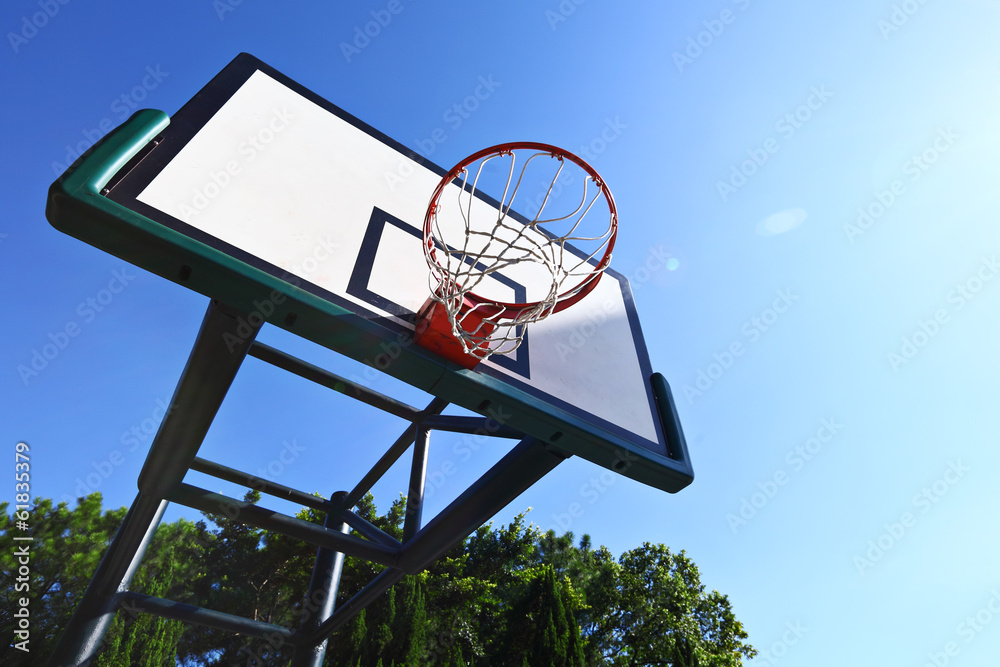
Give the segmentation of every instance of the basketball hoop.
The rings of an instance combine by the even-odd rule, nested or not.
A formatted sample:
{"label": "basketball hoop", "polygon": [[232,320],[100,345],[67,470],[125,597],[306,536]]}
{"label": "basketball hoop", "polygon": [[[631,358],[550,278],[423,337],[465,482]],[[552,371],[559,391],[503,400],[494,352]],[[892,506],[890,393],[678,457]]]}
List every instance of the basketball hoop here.
{"label": "basketball hoop", "polygon": [[[617,232],[617,213],[612,194],[598,173],[582,159],[553,145],[516,141],[484,149],[464,159],[443,177],[433,193],[424,221],[423,248],[429,270],[430,296],[416,316],[416,341],[421,345],[470,369],[493,354],[511,354],[522,343],[527,325],[539,321],[580,301],[595,288],[611,259]],[[515,282],[498,280],[502,276],[515,276]]]}

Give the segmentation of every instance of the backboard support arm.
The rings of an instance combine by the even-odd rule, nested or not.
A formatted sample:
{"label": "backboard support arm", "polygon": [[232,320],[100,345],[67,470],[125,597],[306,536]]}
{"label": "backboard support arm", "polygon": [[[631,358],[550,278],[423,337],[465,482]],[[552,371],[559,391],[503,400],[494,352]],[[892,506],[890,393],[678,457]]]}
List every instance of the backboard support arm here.
{"label": "backboard support arm", "polygon": [[[293,667],[313,667],[322,663],[330,635],[407,575],[421,571],[460,542],[555,467],[568,455],[502,424],[487,424],[486,418],[440,415],[449,402],[436,397],[420,410],[255,341],[260,325],[252,326],[249,315],[212,300],[174,394],[138,477],[139,493],[47,664],[51,667],[90,665],[99,654],[116,612],[144,613],[250,636],[264,636],[294,650]],[[198,452],[246,356],[252,356],[411,422],[354,489],[335,493],[327,500],[198,457]],[[297,629],[268,625],[222,612],[146,595],[129,589],[169,501],[229,517],[233,520],[290,536],[318,546],[313,575],[305,598],[310,612]],[[475,432],[505,439],[521,437],[522,441],[440,513],[424,525],[423,508],[431,430]],[[352,511],[353,507],[408,449],[412,454],[406,512],[401,535],[389,535]],[[183,483],[187,470],[194,470],[282,499],[300,503],[327,514],[323,527]],[[345,554],[365,559],[386,567],[360,591],[335,609]]]}
{"label": "backboard support arm", "polygon": [[52,667],[86,664],[96,656],[119,604],[116,594],[127,590],[168,504],[165,498],[174,487],[180,484],[196,454],[259,328],[247,328],[246,320],[213,299],[209,305],[193,348],[165,415],[151,445],[138,480],[139,493],[102,561],[76,611],[48,663]]}

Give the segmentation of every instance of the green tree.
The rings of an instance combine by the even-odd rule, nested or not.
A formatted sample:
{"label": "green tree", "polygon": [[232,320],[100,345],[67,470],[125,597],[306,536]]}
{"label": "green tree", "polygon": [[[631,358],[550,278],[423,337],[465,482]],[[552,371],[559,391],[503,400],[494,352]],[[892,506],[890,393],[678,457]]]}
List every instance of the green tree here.
{"label": "green tree", "polygon": [[[316,551],[315,546],[278,534],[273,534],[239,522],[235,509],[227,516],[206,515],[215,525],[204,545],[203,566],[194,581],[190,596],[173,599],[275,625],[296,628],[301,618],[303,596],[307,590]],[[182,663],[196,665],[277,665],[289,660],[294,650],[275,637],[258,638],[232,634],[192,626],[186,631],[178,653]],[[301,519],[321,522],[315,511],[303,509],[296,516]],[[244,497],[245,502],[256,503],[260,498],[260,492],[250,490]]]}
{"label": "green tree", "polygon": [[[100,493],[95,493],[79,500],[72,510],[66,502],[55,505],[48,499],[37,499],[27,521],[30,547],[31,654],[15,651],[0,656],[0,663],[7,665],[37,664],[51,652],[90,582],[92,576],[126,514],[126,508],[102,511]],[[160,527],[150,544],[142,564],[132,581],[131,590],[174,599],[181,598],[190,591],[189,583],[197,575],[206,532],[204,527],[182,519]],[[176,664],[171,657],[179,642],[182,625],[143,615],[129,614],[127,610],[119,613],[105,638],[103,655],[113,656],[125,650],[141,652],[146,662],[125,662],[121,664]],[[23,534],[3,502],[0,507],[0,624],[7,636],[13,636],[13,619],[8,616],[15,608],[15,597],[23,594],[15,589],[14,536]],[[134,625],[141,618],[142,625]]]}
{"label": "green tree", "polygon": [[505,635],[500,643],[508,648],[503,654],[498,651],[497,655],[510,654],[515,661],[525,661],[534,667],[581,667],[585,664],[582,637],[574,613],[581,602],[579,596],[575,595],[568,579],[557,580],[554,568],[549,563],[525,572],[520,586],[511,587],[510,616]]}
{"label": "green tree", "polygon": [[403,580],[401,601],[394,624],[394,636],[387,655],[400,667],[421,667],[426,648],[426,628],[427,618],[424,595],[419,577],[410,576]]}
{"label": "green tree", "polygon": [[733,613],[727,597],[715,591],[708,593],[701,582],[698,568],[684,553],[674,554],[664,544],[646,544],[625,553],[619,558],[617,578],[618,603],[608,609],[604,626],[607,630],[603,647],[605,657],[611,665],[667,665],[671,667],[735,667],[742,664],[742,658],[752,658],[757,652],[746,642],[747,634]]}
{"label": "green tree", "polygon": [[[337,636],[340,641],[328,643],[327,656],[327,662],[355,667],[361,666],[364,649],[364,640],[367,635],[366,622],[366,610],[362,610],[352,618],[347,625],[347,631]],[[340,660],[335,659],[339,650],[342,656]]]}
{"label": "green tree", "polygon": [[[125,515],[124,509],[102,514],[101,495],[96,493],[80,500],[76,508],[71,510],[66,503],[53,504],[50,499],[37,499],[26,522],[28,531],[18,529],[16,520],[8,511],[8,502],[0,504],[0,594],[0,630],[6,638],[13,637],[15,621],[12,615],[17,608],[17,599],[26,594],[30,601],[31,627],[30,654],[13,650],[1,661],[6,665],[29,665],[51,652],[59,636],[57,631],[72,614],[105,550]],[[30,554],[30,581],[16,582],[18,565],[14,550],[26,544],[14,540],[15,536],[29,535],[34,539],[27,543]]]}
{"label": "green tree", "polygon": [[[702,585],[697,567],[683,553],[674,554],[664,545],[644,544],[617,559],[604,547],[595,548],[586,534],[576,545],[572,534],[542,533],[519,514],[508,526],[483,526],[419,575],[406,577],[331,636],[325,664],[349,667],[435,665],[450,667],[532,667],[658,665],[668,667],[734,667],[756,654],[727,597]],[[132,585],[133,590],[293,628],[313,609],[304,599],[315,558],[316,547],[240,524],[237,516],[207,517],[213,525],[183,521],[160,525]],[[8,648],[0,664],[31,665],[52,649],[125,514],[124,508],[102,512],[99,493],[80,500],[75,509],[39,498],[30,517],[32,544],[32,653],[19,655]],[[117,614],[96,667],[190,665],[285,665],[293,651],[279,642],[242,637],[125,610]],[[1,587],[0,630],[13,635],[16,573],[13,536],[20,533],[7,505],[0,505],[0,574],[8,586]],[[400,537],[406,500],[399,496],[384,514],[378,514],[370,494],[359,503],[357,512],[389,534]],[[355,595],[383,567],[358,559],[346,558],[337,605]],[[323,514],[310,509],[301,511],[297,517],[320,524]],[[255,503],[260,495],[250,492],[246,499]]]}
{"label": "green tree", "polygon": [[[186,625],[178,621],[171,621],[146,614],[130,613],[128,609],[123,609],[117,614],[108,635],[107,646],[95,662],[95,667],[172,667],[176,666],[177,646]],[[162,555],[162,563],[158,572],[151,572],[152,568],[146,567],[135,577],[133,588],[158,597],[168,597],[173,583],[175,549],[168,545]]]}

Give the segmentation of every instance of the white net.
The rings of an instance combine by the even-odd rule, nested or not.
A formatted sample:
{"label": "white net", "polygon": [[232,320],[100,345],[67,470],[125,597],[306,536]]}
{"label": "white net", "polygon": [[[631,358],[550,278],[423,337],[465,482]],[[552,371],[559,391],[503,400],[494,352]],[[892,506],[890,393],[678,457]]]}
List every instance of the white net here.
{"label": "white net", "polygon": [[484,359],[493,354],[511,354],[522,342],[526,326],[576,302],[592,289],[608,265],[617,230],[617,219],[613,199],[600,177],[580,159],[556,148],[539,144],[519,144],[488,149],[469,158],[452,171],[440,184],[426,216],[424,249],[430,272],[430,297],[445,307],[454,337],[462,342],[466,352]]}

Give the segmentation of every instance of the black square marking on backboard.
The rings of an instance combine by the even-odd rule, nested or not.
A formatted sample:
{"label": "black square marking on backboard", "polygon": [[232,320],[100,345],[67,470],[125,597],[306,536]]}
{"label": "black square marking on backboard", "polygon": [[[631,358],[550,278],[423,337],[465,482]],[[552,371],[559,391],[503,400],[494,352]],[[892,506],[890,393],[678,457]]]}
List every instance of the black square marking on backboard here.
{"label": "black square marking on backboard", "polygon": [[[394,302],[385,296],[370,289],[369,284],[373,267],[385,226],[390,225],[422,242],[423,238],[419,230],[377,207],[374,207],[365,232],[346,291],[351,295],[378,309],[412,324],[415,313]],[[517,348],[516,356],[498,354],[490,357],[490,362],[526,379],[530,379],[530,350],[529,331],[524,333],[521,345]],[[527,290],[524,286],[506,276],[494,273],[493,278],[513,291],[515,302],[525,303]]]}

